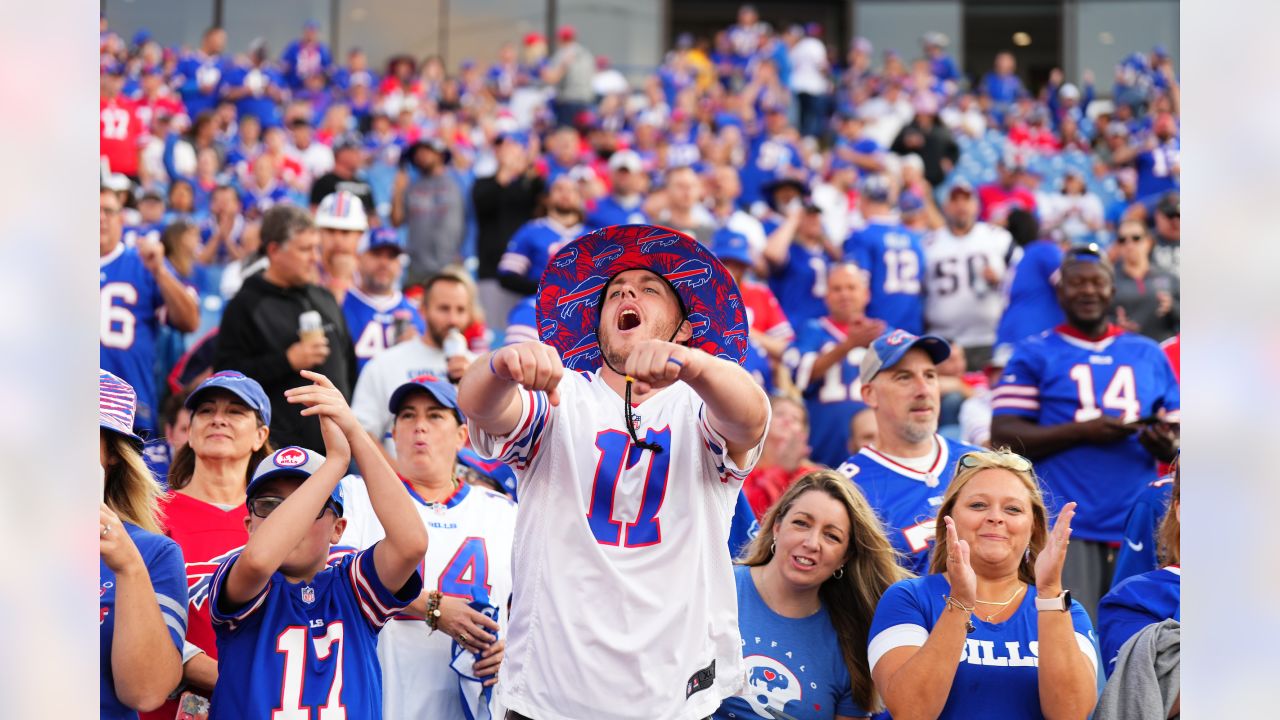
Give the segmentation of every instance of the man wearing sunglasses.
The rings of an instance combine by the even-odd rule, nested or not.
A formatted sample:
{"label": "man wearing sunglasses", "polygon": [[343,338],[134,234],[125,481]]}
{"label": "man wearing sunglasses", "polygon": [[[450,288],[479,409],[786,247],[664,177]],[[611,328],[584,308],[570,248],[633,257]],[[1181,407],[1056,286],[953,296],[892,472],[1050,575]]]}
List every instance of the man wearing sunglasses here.
{"label": "man wearing sunglasses", "polygon": [[1157,460],[1170,461],[1176,452],[1180,402],[1178,383],[1168,361],[1156,342],[1107,322],[1115,291],[1114,269],[1093,245],[1067,251],[1061,267],[1057,295],[1067,320],[1052,330],[1018,343],[993,395],[991,438],[993,447],[1007,446],[1035,460],[1053,513],[1066,502],[1078,502],[1072,537],[1076,542],[1063,570],[1063,583],[1091,614],[1109,585],[1126,514],[1144,486],[1157,478]]}

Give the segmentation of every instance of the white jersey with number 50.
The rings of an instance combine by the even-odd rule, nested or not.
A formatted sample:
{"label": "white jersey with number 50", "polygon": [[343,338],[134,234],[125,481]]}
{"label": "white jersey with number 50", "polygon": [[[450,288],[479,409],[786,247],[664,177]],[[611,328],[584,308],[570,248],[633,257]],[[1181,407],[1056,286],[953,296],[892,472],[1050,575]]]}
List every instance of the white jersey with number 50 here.
{"label": "white jersey with number 50", "polygon": [[503,706],[538,720],[662,718],[681,720],[707,717],[741,688],[743,677],[735,584],[726,542],[742,481],[757,461],[763,440],[740,468],[727,456],[724,439],[709,426],[703,401],[682,381],[657,392],[634,409],[638,437],[664,447],[660,453],[635,448],[625,426],[623,400],[595,373],[566,372],[559,386],[560,404],[552,408],[544,394],[519,390],[523,410],[513,433],[497,438],[471,425],[475,451],[510,463],[519,479],[513,604],[499,695]]}
{"label": "white jersey with number 50", "polygon": [[989,346],[995,343],[997,326],[1004,307],[1004,299],[999,278],[994,284],[985,277],[987,268],[991,268],[1001,280],[1009,267],[1013,246],[1012,238],[1005,229],[978,221],[965,236],[955,236],[947,226],[925,236],[923,243],[927,270],[925,281],[925,319],[928,332],[937,334],[964,347]]}

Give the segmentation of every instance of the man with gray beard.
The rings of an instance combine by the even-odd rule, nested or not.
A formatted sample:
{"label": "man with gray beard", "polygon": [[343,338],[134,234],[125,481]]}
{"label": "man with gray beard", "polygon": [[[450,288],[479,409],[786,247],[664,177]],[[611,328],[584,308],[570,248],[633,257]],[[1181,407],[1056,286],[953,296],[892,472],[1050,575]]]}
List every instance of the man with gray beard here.
{"label": "man with gray beard", "polygon": [[916,336],[902,330],[892,330],[877,338],[865,352],[860,369],[861,397],[875,414],[879,434],[876,441],[863,447],[838,468],[859,487],[884,524],[888,536],[905,567],[920,575],[927,574],[930,551],[935,535],[935,516],[960,457],[979,448],[947,439],[937,433],[940,398],[937,366],[951,355],[950,345],[935,335]]}

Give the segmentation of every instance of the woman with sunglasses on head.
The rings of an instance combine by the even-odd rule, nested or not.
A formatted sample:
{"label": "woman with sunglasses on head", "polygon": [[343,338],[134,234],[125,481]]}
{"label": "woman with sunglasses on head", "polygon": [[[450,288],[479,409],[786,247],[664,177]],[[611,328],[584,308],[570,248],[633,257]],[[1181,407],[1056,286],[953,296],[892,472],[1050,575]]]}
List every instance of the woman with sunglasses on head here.
{"label": "woman with sunglasses on head", "polygon": [[142,440],[132,431],[137,398],[133,387],[116,376],[100,369],[100,455],[103,500],[100,509],[100,717],[106,719],[137,719],[137,710],[152,710],[160,706],[180,682],[183,639],[186,632],[186,584],[182,555],[176,543],[160,534],[157,503],[160,489],[141,457]]}
{"label": "woman with sunglasses on head", "polygon": [[900,566],[876,516],[859,490],[837,472],[826,469],[813,471],[798,479],[766,513],[760,529],[735,571],[738,602],[738,618],[748,682],[743,694],[726,699],[714,716],[719,719],[755,717],[790,717],[798,720],[867,717],[880,708],[880,700],[873,685],[866,650],[875,606],[888,587],[908,575]]}
{"label": "woman with sunglasses on head", "polygon": [[1007,451],[969,453],[962,456],[938,512],[937,537],[929,575],[899,582],[887,591],[876,609],[868,655],[874,681],[894,718],[963,718],[979,716],[1009,718],[1086,718],[1097,699],[1098,660],[1088,615],[1062,586],[1061,579],[1076,503],[1066,503],[1051,532],[1037,480],[1029,460]]}
{"label": "woman with sunglasses on head", "polygon": [[[183,682],[187,690],[208,699],[218,678],[217,648],[207,600],[211,575],[219,563],[247,542],[245,492],[254,468],[272,452],[268,439],[271,410],[269,399],[256,381],[236,371],[223,371],[206,378],[187,398],[183,406],[191,412],[187,441],[176,449],[168,478],[170,492],[161,498],[165,533],[179,544],[187,564],[188,623],[183,654]],[[153,713],[143,715],[143,720],[172,720],[179,708],[178,699],[172,699]]]}

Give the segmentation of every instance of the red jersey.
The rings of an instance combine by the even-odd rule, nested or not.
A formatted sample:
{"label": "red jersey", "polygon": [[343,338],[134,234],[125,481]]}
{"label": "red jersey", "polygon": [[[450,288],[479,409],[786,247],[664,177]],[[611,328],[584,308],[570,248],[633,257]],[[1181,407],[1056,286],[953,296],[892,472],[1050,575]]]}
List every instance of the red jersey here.
{"label": "red jersey", "polygon": [[154,118],[158,115],[166,115],[170,117],[177,117],[186,113],[185,107],[181,100],[171,93],[163,91],[154,98],[140,97],[135,101],[135,111],[142,125],[144,134],[149,132]]}
{"label": "red jersey", "polygon": [[1176,379],[1180,382],[1180,334],[1167,339],[1161,343],[1161,348],[1171,364]]}
{"label": "red jersey", "polygon": [[108,160],[111,172],[136,177],[138,173],[141,143],[144,130],[143,124],[136,110],[134,102],[123,96],[112,98],[102,98],[100,102],[100,156]]}
{"label": "red jersey", "polygon": [[1033,194],[1025,188],[1017,187],[1006,189],[997,182],[979,187],[978,194],[980,205],[979,220],[986,222],[994,218],[1005,218],[1012,209],[1019,208],[1035,213],[1036,209],[1036,202]]}
{"label": "red jersey", "polygon": [[762,468],[757,466],[744,481],[743,491],[757,519],[761,519],[770,506],[800,477],[817,468],[810,465],[801,464],[794,470],[789,472],[779,467]]}
{"label": "red jersey", "polygon": [[[161,498],[165,534],[180,545],[186,565],[189,599],[186,641],[202,649],[211,659],[217,659],[217,647],[210,614],[209,593],[212,575],[223,560],[246,544],[248,537],[245,522],[248,512],[243,503],[227,511],[179,492],[171,492]],[[170,700],[154,712],[140,714],[141,720],[172,720],[177,712],[177,701]]]}
{"label": "red jersey", "polygon": [[795,340],[794,330],[774,294],[766,285],[744,281],[739,289],[746,309],[748,325],[752,329],[788,343]]}

